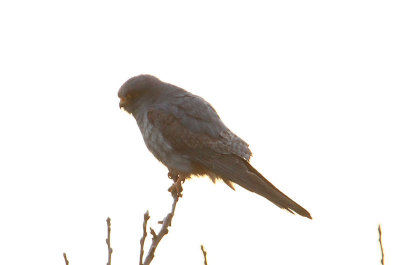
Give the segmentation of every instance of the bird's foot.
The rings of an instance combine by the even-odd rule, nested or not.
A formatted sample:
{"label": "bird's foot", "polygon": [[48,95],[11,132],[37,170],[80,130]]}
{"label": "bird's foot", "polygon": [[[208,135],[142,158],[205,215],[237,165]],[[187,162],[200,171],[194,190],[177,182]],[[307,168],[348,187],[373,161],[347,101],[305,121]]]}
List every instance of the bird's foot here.
{"label": "bird's foot", "polygon": [[174,182],[168,190],[170,192],[174,195],[179,196],[177,197],[182,197],[182,190],[183,192],[182,184],[185,180],[185,176],[180,175],[176,175],[169,173],[168,174],[169,178],[173,179],[174,181]]}
{"label": "bird's foot", "polygon": [[176,195],[178,197],[182,197],[182,193],[183,189],[181,183],[182,182],[175,182],[175,183],[171,185],[171,187],[167,190],[170,192],[174,195]]}

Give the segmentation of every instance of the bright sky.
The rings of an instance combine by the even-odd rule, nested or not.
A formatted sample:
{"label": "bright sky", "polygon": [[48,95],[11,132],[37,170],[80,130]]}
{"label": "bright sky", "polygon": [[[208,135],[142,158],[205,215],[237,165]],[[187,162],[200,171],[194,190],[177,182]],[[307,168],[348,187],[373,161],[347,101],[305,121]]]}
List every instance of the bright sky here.
{"label": "bright sky", "polygon": [[251,163],[280,189],[312,213],[312,221],[281,210],[263,198],[239,188],[234,192],[222,183],[213,184],[206,178],[189,180],[184,185],[184,197],[179,203],[170,233],[162,240],[152,264],[203,264],[200,243],[206,246],[209,264],[350,264],[378,265],[380,261],[377,227],[381,222],[387,264],[400,264],[399,191],[400,163],[400,48],[400,9],[397,1],[202,1],[195,4],[185,1],[21,1],[0,2],[0,124],[0,259],[2,264],[64,264],[62,253],[67,252],[71,265],[106,263],[106,218],[110,215],[112,223],[113,264],[137,264],[144,211],[149,209],[151,217],[149,224],[158,231],[158,223],[170,209],[172,199],[167,191],[171,183],[166,170],[146,149],[134,118],[119,109],[117,92],[122,83],[132,76],[148,73],[202,96],[214,106],[228,127],[249,143],[254,155]]}

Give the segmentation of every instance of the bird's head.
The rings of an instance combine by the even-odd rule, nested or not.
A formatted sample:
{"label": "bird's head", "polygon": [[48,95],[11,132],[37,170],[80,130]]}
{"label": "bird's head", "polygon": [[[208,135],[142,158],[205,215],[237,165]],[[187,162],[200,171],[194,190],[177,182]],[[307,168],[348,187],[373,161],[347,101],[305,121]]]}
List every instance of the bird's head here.
{"label": "bird's head", "polygon": [[124,83],[121,87],[118,92],[118,96],[120,100],[119,106],[128,112],[131,113],[137,108],[140,101],[146,98],[146,96],[151,96],[156,85],[162,82],[157,78],[153,76],[149,75],[140,75],[131,78]]}

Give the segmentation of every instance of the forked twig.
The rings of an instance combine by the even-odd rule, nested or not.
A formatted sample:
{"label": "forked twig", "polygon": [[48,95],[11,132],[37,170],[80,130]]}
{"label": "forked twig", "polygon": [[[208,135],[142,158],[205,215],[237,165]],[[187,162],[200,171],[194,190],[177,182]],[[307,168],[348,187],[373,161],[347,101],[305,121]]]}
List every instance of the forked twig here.
{"label": "forked twig", "polygon": [[171,212],[167,214],[167,216],[163,219],[161,228],[157,234],[151,227],[150,232],[153,236],[151,245],[145,259],[144,263],[142,263],[143,259],[144,250],[143,250],[145,239],[147,235],[147,222],[150,217],[147,211],[144,216],[143,231],[143,236],[140,242],[141,247],[140,254],[140,261],[139,265],[149,265],[152,261],[155,255],[156,248],[162,239],[168,232],[168,227],[171,226],[172,219],[173,219],[177,203],[179,199],[179,195],[173,192],[170,192],[173,198],[173,202]]}

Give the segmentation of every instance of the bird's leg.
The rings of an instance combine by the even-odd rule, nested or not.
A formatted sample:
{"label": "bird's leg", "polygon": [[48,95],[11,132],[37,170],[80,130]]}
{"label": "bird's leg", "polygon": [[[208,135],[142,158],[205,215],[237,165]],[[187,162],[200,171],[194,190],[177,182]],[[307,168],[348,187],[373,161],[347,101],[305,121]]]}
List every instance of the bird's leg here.
{"label": "bird's leg", "polygon": [[186,175],[180,174],[174,174],[170,172],[168,174],[169,178],[173,179],[174,180],[174,184],[172,184],[168,191],[175,194],[179,197],[182,197],[182,190],[183,192],[182,184],[185,180],[186,179]]}
{"label": "bird's leg", "polygon": [[178,174],[172,173],[171,171],[169,172],[168,173],[168,177],[174,181],[175,182],[176,182],[178,178]]}

